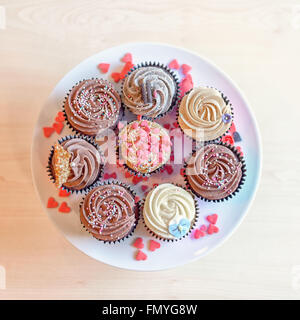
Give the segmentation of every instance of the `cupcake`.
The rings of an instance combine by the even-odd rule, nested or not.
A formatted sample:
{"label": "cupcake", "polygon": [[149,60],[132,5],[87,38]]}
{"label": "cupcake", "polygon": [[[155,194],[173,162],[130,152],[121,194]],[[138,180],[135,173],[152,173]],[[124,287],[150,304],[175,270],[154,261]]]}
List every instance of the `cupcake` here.
{"label": "cupcake", "polygon": [[153,173],[164,165],[169,160],[171,152],[171,142],[167,131],[162,126],[157,123],[146,120],[138,120],[132,122],[123,128],[119,134],[119,157],[130,170],[139,175],[148,175]]}
{"label": "cupcake", "polygon": [[239,190],[244,182],[245,172],[245,166],[244,161],[240,155],[236,152],[234,148],[224,144],[207,144],[195,152],[186,163],[185,174],[185,178],[188,186],[195,194],[205,200],[212,201],[218,201],[230,198]]}
{"label": "cupcake", "polygon": [[186,93],[181,102],[179,107],[178,122],[181,128],[185,134],[198,141],[212,141],[224,135],[229,129],[231,125],[233,115],[231,106],[228,102],[222,95],[220,92],[213,88],[203,87],[196,87]]}
{"label": "cupcake", "polygon": [[103,169],[103,163],[101,155],[95,144],[88,138],[73,136],[68,136],[58,141],[52,149],[49,159],[48,169],[50,177],[58,188],[63,188],[69,191],[81,191],[86,188],[92,186],[101,176]]}
{"label": "cupcake", "polygon": [[194,226],[196,219],[196,210],[194,198],[190,192],[178,186],[168,183],[164,183],[151,190],[146,197],[143,209],[143,217],[145,224],[149,231],[159,238],[165,240],[177,240],[182,238],[188,234]]}
{"label": "cupcake", "polygon": [[89,191],[80,207],[80,219],[85,228],[91,233],[93,237],[106,242],[114,242],[123,239],[132,234],[137,224],[139,213],[139,207],[137,203],[135,203],[135,197],[128,187],[119,183],[111,183],[99,185]]}
{"label": "cupcake", "polygon": [[67,120],[72,129],[80,133],[87,135],[94,136],[115,125],[118,119],[121,105],[121,100],[119,94],[114,88],[112,84],[105,80],[101,79],[82,80],[71,89],[64,103],[64,109]]}
{"label": "cupcake", "polygon": [[147,65],[138,66],[137,68],[127,75],[124,81],[122,91],[122,101],[132,113],[150,118],[155,118],[163,115],[171,109],[176,104],[179,94],[177,77],[167,68],[156,64],[152,65],[147,64]]}

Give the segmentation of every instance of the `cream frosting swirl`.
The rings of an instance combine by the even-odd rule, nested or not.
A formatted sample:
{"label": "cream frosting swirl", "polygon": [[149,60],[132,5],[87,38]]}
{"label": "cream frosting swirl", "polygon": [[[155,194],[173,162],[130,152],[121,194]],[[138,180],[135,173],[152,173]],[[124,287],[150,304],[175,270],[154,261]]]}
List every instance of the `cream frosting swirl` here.
{"label": "cream frosting swirl", "polygon": [[64,106],[67,118],[72,127],[81,133],[93,136],[99,134],[108,128],[114,125],[118,119],[119,115],[119,111],[121,104],[121,98],[111,83],[102,79],[91,79],[89,80],[84,80],[80,82],[75,86],[72,89],[68,95]]}
{"label": "cream frosting swirl", "polygon": [[138,120],[132,122],[122,129],[119,135],[120,139],[120,157],[125,160],[128,167],[138,172],[145,173],[150,173],[163,165],[169,160],[171,152],[171,143],[169,135],[165,129],[157,123],[146,120]]}
{"label": "cream frosting swirl", "polygon": [[147,116],[153,118],[168,111],[172,104],[174,96],[176,93],[176,85],[174,80],[168,72],[159,67],[147,66],[149,67],[140,67],[128,75],[125,79],[123,87],[123,93],[122,98],[123,102],[134,114]]}
{"label": "cream frosting swirl", "polygon": [[123,186],[115,184],[108,184],[99,186],[91,190],[86,196],[80,210],[80,218],[82,223],[95,238],[105,241],[116,241],[121,239],[128,235],[136,224],[138,213],[138,208],[135,203],[135,200],[132,194]]}
{"label": "cream frosting swirl", "polygon": [[213,144],[209,144],[201,148],[187,161],[186,174],[189,185],[196,194],[210,200],[217,200],[225,198],[234,192],[238,187],[242,177],[242,163],[234,153],[227,146]]}
{"label": "cream frosting swirl", "polygon": [[70,155],[70,173],[67,181],[62,185],[68,188],[76,190],[80,190],[93,184],[97,178],[103,165],[100,153],[95,146],[83,139],[79,138],[71,138],[73,139],[66,140],[61,143],[63,147]]}
{"label": "cream frosting swirl", "polygon": [[153,232],[160,237],[166,239],[174,239],[178,238],[174,234],[170,233],[170,225],[178,224],[183,220],[187,220],[191,226],[195,218],[196,212],[194,198],[189,192],[182,188],[169,183],[165,183],[158,186],[150,191],[147,196],[144,204],[143,215],[146,226]]}
{"label": "cream frosting swirl", "polygon": [[179,124],[185,133],[194,139],[200,141],[207,141],[216,139],[223,135],[231,126],[232,118],[232,113],[230,105],[225,102],[221,94],[216,89],[204,87],[196,87],[184,96],[180,104],[179,111],[179,116],[178,120]]}

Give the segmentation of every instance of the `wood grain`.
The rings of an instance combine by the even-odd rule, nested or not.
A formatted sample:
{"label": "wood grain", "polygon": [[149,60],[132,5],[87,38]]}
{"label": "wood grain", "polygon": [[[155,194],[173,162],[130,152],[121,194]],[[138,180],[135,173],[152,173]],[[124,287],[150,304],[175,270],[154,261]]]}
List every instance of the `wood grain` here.
{"label": "wood grain", "polygon": [[[150,0],[146,2],[134,0],[128,1],[74,1],[0,0],[0,5],[6,9],[6,28],[0,31],[0,164],[0,265],[5,267],[7,275],[6,290],[0,290],[0,298],[17,299],[71,298],[75,299],[152,298],[196,298],[201,299],[300,298],[300,283],[296,284],[294,272],[300,264],[300,211],[300,158],[299,129],[300,107],[299,103],[300,45],[300,1],[253,0],[249,1]],[[190,49],[210,58],[234,79],[249,98],[259,123],[264,143],[264,167],[261,185],[255,202],[244,222],[235,234],[220,248],[201,260],[173,270],[151,273],[139,273],[119,270],[94,261],[73,248],[58,232],[43,212],[33,188],[30,167],[31,136],[40,109],[51,90],[64,74],[85,58],[101,50],[121,43],[135,41],[152,41],[165,42]],[[142,296],[139,289],[142,285],[144,289]]]}

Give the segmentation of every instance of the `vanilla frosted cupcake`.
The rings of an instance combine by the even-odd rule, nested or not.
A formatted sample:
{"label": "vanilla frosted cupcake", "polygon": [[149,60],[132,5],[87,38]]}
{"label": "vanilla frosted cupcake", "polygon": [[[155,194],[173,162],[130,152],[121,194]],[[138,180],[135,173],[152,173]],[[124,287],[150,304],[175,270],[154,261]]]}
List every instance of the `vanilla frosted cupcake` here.
{"label": "vanilla frosted cupcake", "polygon": [[198,141],[209,141],[214,140],[222,136],[230,128],[232,121],[232,114],[231,105],[225,101],[220,92],[213,88],[203,87],[196,87],[187,93],[183,98],[180,104],[179,110],[178,121],[179,124],[185,134]]}
{"label": "vanilla frosted cupcake", "polygon": [[122,91],[122,100],[132,113],[139,115],[146,116],[150,118],[155,118],[162,115],[168,111],[177,101],[178,91],[176,79],[171,72],[160,66],[149,65],[139,67],[133,71],[125,78]]}
{"label": "vanilla frosted cupcake", "polygon": [[64,103],[64,109],[68,122],[73,129],[78,132],[87,135],[94,136],[115,125],[119,117],[119,113],[121,105],[121,99],[118,93],[110,82],[102,79],[91,79],[87,80],[82,80],[71,89]]}
{"label": "vanilla frosted cupcake", "polygon": [[148,229],[159,238],[169,240],[177,240],[187,235],[194,225],[196,218],[196,210],[194,198],[191,193],[182,188],[168,183],[161,184],[149,192],[145,200],[143,211],[143,215],[144,221]]}
{"label": "vanilla frosted cupcake", "polygon": [[164,165],[169,160],[171,152],[171,142],[167,131],[157,123],[146,120],[138,120],[132,122],[122,129],[119,135],[120,144],[119,145],[119,156],[121,160],[123,160],[127,167],[137,173],[148,175]]}
{"label": "vanilla frosted cupcake", "polygon": [[50,177],[58,188],[62,187],[70,191],[81,191],[93,185],[100,177],[103,171],[103,160],[100,152],[96,146],[96,144],[87,137],[77,136],[67,136],[58,141],[51,150],[49,158],[48,169]]}

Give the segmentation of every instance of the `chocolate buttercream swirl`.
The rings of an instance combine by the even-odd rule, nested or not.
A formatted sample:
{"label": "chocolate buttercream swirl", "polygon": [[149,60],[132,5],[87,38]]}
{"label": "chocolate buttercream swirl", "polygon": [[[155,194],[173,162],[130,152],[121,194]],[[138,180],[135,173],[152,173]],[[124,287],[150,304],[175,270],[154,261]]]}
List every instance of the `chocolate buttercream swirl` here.
{"label": "chocolate buttercream swirl", "polygon": [[114,241],[119,240],[130,234],[136,223],[138,206],[136,206],[134,196],[123,186],[115,184],[108,184],[99,186],[91,190],[86,196],[80,210],[80,218],[82,223],[95,238],[105,241]]}
{"label": "chocolate buttercream swirl", "polygon": [[95,146],[83,139],[79,138],[72,138],[72,139],[63,141],[61,144],[66,151],[71,155],[70,160],[70,174],[67,181],[62,185],[68,188],[75,190],[80,190],[93,184],[98,177],[101,169],[102,163],[101,155]]}
{"label": "chocolate buttercream swirl", "polygon": [[232,113],[230,105],[226,103],[221,94],[216,89],[203,87],[196,87],[184,96],[180,104],[178,122],[186,134],[199,141],[207,141],[216,139],[223,135],[230,127],[232,122]]}
{"label": "chocolate buttercream swirl", "polygon": [[81,133],[94,136],[102,132],[106,129],[114,125],[118,119],[121,102],[120,96],[114,88],[111,83],[102,79],[91,79],[89,80],[83,80],[73,87],[66,100],[64,106],[67,118],[68,121],[73,128]]}
{"label": "chocolate buttercream swirl", "polygon": [[173,99],[176,92],[176,83],[170,74],[162,68],[158,67],[146,66],[148,67],[141,67],[135,70],[126,77],[123,87],[123,93],[122,98],[123,102],[134,114],[147,116],[153,118],[168,111],[172,104]]}
{"label": "chocolate buttercream swirl", "polygon": [[225,198],[234,192],[239,186],[242,176],[242,163],[234,153],[227,146],[213,144],[209,144],[196,151],[187,163],[186,172],[186,176],[189,184],[192,189],[197,195],[210,200],[217,200]]}

